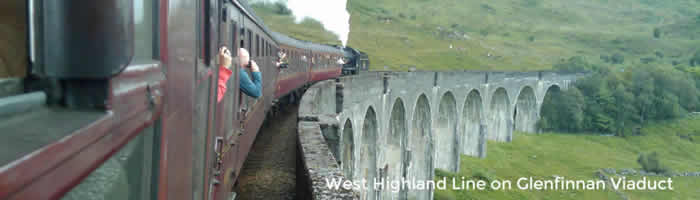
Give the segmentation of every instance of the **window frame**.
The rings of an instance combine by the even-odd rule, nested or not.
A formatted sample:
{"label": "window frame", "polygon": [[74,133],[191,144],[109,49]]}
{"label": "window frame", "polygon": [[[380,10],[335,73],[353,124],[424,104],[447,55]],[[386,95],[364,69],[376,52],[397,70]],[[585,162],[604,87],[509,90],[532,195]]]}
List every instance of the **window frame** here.
{"label": "window frame", "polygon": [[[10,198],[23,199],[46,199],[60,197],[74,189],[99,167],[137,137],[144,135],[143,129],[148,126],[154,126],[153,138],[157,143],[149,150],[152,156],[150,170],[153,182],[147,186],[152,189],[147,195],[156,200],[160,169],[160,137],[161,131],[159,127],[163,105],[157,102],[153,105],[145,104],[135,104],[128,107],[121,104],[125,102],[148,102],[148,97],[161,98],[161,94],[153,94],[149,92],[164,91],[165,79],[161,58],[161,30],[166,30],[167,23],[162,14],[168,6],[159,1],[144,1],[153,3],[151,11],[140,10],[151,15],[152,23],[150,34],[152,52],[150,58],[135,58],[120,72],[103,80],[110,86],[104,90],[107,94],[105,102],[106,108],[95,109],[94,112],[99,113],[95,118],[86,123],[77,124],[75,128],[56,131],[67,131],[66,135],[51,141],[21,158],[0,167],[4,168],[0,173],[0,183],[10,183],[0,191],[0,199]],[[129,90],[124,90],[123,85],[137,85]],[[41,46],[33,46],[37,51],[42,51]],[[132,12],[139,12],[132,6]],[[62,115],[52,115],[49,117],[59,117]],[[130,118],[120,117],[129,114]],[[68,108],[64,110],[74,110],[74,108]],[[17,178],[16,174],[24,175]],[[91,96],[86,93],[81,95]]]}

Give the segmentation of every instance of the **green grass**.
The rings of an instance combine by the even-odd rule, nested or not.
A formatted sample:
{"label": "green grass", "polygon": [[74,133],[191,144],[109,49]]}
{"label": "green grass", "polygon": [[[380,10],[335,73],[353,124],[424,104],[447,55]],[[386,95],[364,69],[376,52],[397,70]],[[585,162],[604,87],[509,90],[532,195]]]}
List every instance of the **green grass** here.
{"label": "green grass", "polygon": [[[641,169],[636,160],[639,154],[655,151],[659,153],[662,162],[676,172],[700,171],[700,131],[700,117],[695,117],[659,123],[643,128],[641,136],[623,138],[619,137],[549,133],[537,135],[516,133],[512,143],[488,142],[487,158],[482,159],[466,156],[461,156],[461,168],[459,172],[449,176],[464,177],[471,179],[476,176],[486,176],[490,179],[499,179],[512,180],[514,184],[519,177],[526,177],[530,176],[542,179],[552,179],[553,174],[570,179],[595,180],[594,172],[602,168],[613,168],[620,169],[624,168]],[[520,191],[514,186],[513,190],[507,191],[469,191],[465,190],[455,191],[449,190],[436,192],[436,199],[590,199],[594,200],[603,199],[622,199],[611,190],[599,191]],[[674,191],[624,191],[624,194],[635,200],[676,199],[700,199],[700,177],[673,177]],[[693,142],[681,138],[676,134],[689,134],[696,138]],[[636,180],[641,177],[629,177]]]}
{"label": "green grass", "polygon": [[[567,0],[495,0],[489,1],[459,0],[350,0],[347,5],[351,15],[351,29],[348,45],[362,50],[368,53],[372,62],[371,69],[383,70],[385,65],[388,69],[403,71],[412,66],[425,70],[459,70],[464,69],[525,71],[530,70],[550,69],[552,64],[575,55],[585,56],[595,63],[619,68],[632,66],[641,63],[640,58],[655,57],[655,51],[663,52],[664,58],[657,58],[656,64],[669,65],[674,61],[687,65],[690,55],[700,49],[700,21],[697,17],[700,13],[700,1],[692,0],[659,1],[651,0],[595,0],[589,1]],[[321,27],[307,24],[295,25],[289,20],[272,12],[258,12],[272,29],[306,40],[328,41],[329,33],[323,31]],[[599,59],[601,54],[610,55],[620,52],[625,58],[625,64],[611,66]],[[663,34],[659,40],[653,37],[653,28],[660,28]]]}

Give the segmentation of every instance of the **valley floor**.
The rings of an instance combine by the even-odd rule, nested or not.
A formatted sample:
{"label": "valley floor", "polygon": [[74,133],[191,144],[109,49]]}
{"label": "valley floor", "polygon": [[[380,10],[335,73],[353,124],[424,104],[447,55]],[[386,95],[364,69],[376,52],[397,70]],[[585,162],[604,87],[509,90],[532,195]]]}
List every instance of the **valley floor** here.
{"label": "valley floor", "polygon": [[[596,199],[622,199],[626,197],[637,200],[676,199],[700,199],[700,177],[686,177],[676,176],[672,177],[674,191],[626,191],[614,192],[608,184],[608,189],[588,191],[580,190],[551,191],[519,190],[515,184],[519,177],[532,177],[536,179],[551,180],[558,176],[571,180],[598,180],[600,171],[609,176],[618,177],[621,169],[638,171],[642,168],[636,161],[640,153],[658,152],[661,162],[671,168],[673,172],[700,172],[700,117],[688,117],[683,119],[659,123],[642,128],[642,135],[623,138],[619,137],[577,134],[549,133],[536,135],[520,133],[515,133],[513,143],[488,142],[487,158],[481,159],[463,155],[459,172],[455,174],[438,170],[436,179],[442,179],[442,176],[459,178],[464,177],[468,180],[482,179],[488,180],[511,180],[513,185],[511,190],[486,190],[482,191],[464,190],[437,190],[434,199]],[[627,179],[638,180],[643,178],[639,175],[627,176]],[[605,172],[607,168],[616,170],[617,176]],[[669,177],[652,177],[651,180],[665,180]]]}

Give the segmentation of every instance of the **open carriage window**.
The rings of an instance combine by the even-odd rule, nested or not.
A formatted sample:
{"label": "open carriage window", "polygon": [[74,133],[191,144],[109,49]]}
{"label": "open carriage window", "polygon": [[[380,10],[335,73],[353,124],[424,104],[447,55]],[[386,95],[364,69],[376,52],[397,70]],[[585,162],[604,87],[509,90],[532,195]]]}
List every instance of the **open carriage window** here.
{"label": "open carriage window", "polygon": [[[159,143],[159,123],[155,122],[142,130],[124,146],[102,163],[77,185],[67,192],[61,199],[65,200],[94,199],[118,199],[157,199],[157,182],[154,177],[158,177]],[[133,0],[134,46],[134,54],[130,66],[155,63],[158,58],[157,21],[158,6],[157,1],[143,0]]]}
{"label": "open carriage window", "polygon": [[[46,162],[46,166],[61,165],[79,156],[84,156],[81,151],[88,151],[103,147],[95,143],[81,142],[87,136],[99,138],[112,133],[106,132],[85,132],[87,126],[104,124],[99,120],[109,118],[107,102],[112,90],[111,82],[130,66],[141,65],[158,66],[157,35],[157,1],[144,0],[120,1],[118,5],[113,1],[87,1],[79,5],[64,1],[20,0],[0,1],[0,102],[0,160],[0,168],[7,167],[2,173],[11,173],[14,167],[26,167],[28,161]],[[151,170],[157,168],[157,161],[152,161],[157,154],[152,148],[157,133],[153,124],[132,138],[127,145],[105,162],[91,158],[79,157],[83,163],[95,162],[110,173],[101,170],[91,171],[88,178],[81,180],[86,187],[75,187],[69,192],[78,195],[68,199],[95,199],[99,193],[101,199],[152,199],[149,190],[156,185],[144,182]],[[21,175],[31,181],[46,180],[42,175],[59,172],[58,167]],[[76,184],[76,182],[57,182],[53,186],[65,191]],[[72,144],[70,148],[54,148],[51,152],[43,147]],[[56,157],[46,156],[40,158],[25,156],[30,154],[57,155]],[[85,15],[100,18],[92,21],[83,19]],[[132,26],[112,26],[116,24],[127,24]],[[71,34],[56,34],[59,30]],[[17,87],[8,87],[10,81]],[[35,190],[32,185],[27,184],[31,191]],[[102,187],[107,185],[115,186],[114,188]],[[111,194],[112,198],[102,198]],[[84,174],[75,173],[82,178]]]}

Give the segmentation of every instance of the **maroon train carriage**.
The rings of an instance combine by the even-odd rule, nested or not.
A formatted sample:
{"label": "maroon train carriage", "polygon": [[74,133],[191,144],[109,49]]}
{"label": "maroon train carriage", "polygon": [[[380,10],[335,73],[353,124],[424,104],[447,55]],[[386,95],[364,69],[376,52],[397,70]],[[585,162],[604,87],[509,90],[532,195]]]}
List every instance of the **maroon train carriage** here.
{"label": "maroon train carriage", "polygon": [[[0,67],[21,68],[18,74],[0,75],[0,189],[0,199],[158,199],[162,200],[197,199],[231,199],[234,185],[263,120],[275,99],[294,93],[312,82],[339,77],[341,66],[335,62],[343,55],[338,48],[299,41],[271,32],[243,1],[231,0],[75,0],[69,1],[3,0],[0,7],[13,9],[0,17],[0,26],[15,21],[14,37],[21,44],[13,46],[0,46],[0,57],[19,60],[18,65]],[[239,47],[248,48],[252,58],[260,65],[263,79],[263,95],[256,100],[239,93],[237,72],[228,83],[228,91],[222,102],[216,103],[218,68],[216,58],[218,47],[227,45],[235,57]],[[279,69],[273,65],[279,50],[289,54],[289,68]],[[239,66],[234,57],[235,73]]]}
{"label": "maroon train carriage", "polygon": [[289,62],[291,67],[281,70],[278,82],[278,90],[274,97],[279,98],[288,94],[310,83],[339,77],[342,69],[342,64],[337,63],[337,60],[341,58],[343,54],[342,50],[336,47],[311,43],[311,42],[298,40],[276,32],[271,33],[278,43],[281,50],[289,55]]}

